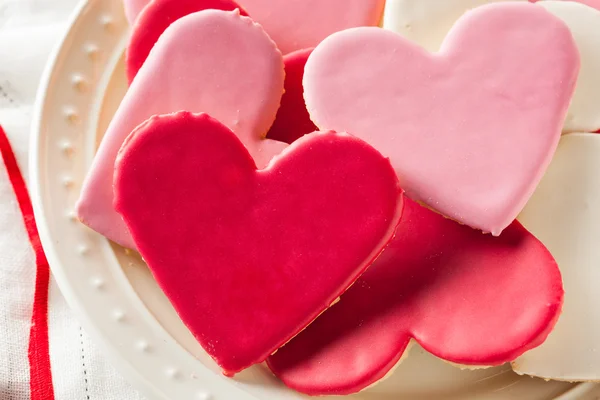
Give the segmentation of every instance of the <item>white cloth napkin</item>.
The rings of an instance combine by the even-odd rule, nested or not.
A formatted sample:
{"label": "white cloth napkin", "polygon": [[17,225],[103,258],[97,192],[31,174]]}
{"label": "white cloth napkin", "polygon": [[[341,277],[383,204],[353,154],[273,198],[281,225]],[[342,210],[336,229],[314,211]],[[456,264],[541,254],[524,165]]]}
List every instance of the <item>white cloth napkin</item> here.
{"label": "white cloth napkin", "polygon": [[[32,108],[41,73],[49,53],[64,32],[69,15],[77,4],[77,0],[0,0],[0,123],[8,136],[23,174],[27,180],[28,147]],[[29,385],[29,366],[27,352],[35,282],[35,260],[15,197],[3,164],[0,162],[0,400],[26,400],[30,398]],[[51,367],[56,400],[136,400],[142,398],[111,366],[91,341],[65,302],[55,283],[51,280],[49,299],[49,337]]]}

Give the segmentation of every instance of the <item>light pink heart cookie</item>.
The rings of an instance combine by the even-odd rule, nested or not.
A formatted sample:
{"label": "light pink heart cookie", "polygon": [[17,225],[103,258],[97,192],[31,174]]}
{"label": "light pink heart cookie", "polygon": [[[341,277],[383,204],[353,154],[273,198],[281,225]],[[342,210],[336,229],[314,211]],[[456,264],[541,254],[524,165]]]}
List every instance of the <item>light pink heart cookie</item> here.
{"label": "light pink heart cookie", "polygon": [[262,28],[249,18],[240,16],[238,12],[208,10],[186,16],[173,23],[160,38],[134,80],[109,126],[84,184],[77,208],[78,216],[83,223],[112,240],[126,247],[136,248],[122,220],[113,207],[112,175],[117,154],[126,137],[141,123],[154,115],[166,114],[182,110],[208,113],[236,133],[261,169],[287,145],[283,143],[264,139],[275,118],[283,94],[284,70],[282,55]]}
{"label": "light pink heart cookie", "polygon": [[446,38],[439,53],[429,53],[398,34],[377,28],[357,28],[334,34],[318,45],[307,62],[304,78],[305,99],[312,118],[319,128],[350,132],[365,140],[390,158],[408,195],[457,221],[497,235],[513,221],[532,193],[547,167],[556,149],[579,69],[579,54],[571,33],[565,23],[535,4],[510,2],[486,5],[466,13],[456,24]]}

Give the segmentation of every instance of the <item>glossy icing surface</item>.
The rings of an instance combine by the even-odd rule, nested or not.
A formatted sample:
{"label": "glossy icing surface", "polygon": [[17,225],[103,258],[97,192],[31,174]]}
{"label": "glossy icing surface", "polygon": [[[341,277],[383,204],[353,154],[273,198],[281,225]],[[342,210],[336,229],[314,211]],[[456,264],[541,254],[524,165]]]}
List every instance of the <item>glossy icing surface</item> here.
{"label": "glossy icing surface", "polygon": [[[153,0],[139,15],[134,24],[127,49],[126,58],[126,70],[129,83],[131,83],[148,56],[155,43],[161,35],[172,23],[180,18],[195,12],[211,9],[216,9],[230,11],[242,8],[235,1],[231,0]],[[241,15],[247,15],[244,10],[240,10]]]}
{"label": "glossy icing surface", "polygon": [[600,10],[576,2],[566,1],[542,1],[537,3],[565,22],[571,30],[577,44],[581,57],[581,68],[575,92],[564,127],[564,132],[592,132],[600,130]]}
{"label": "glossy icing surface", "polygon": [[306,104],[313,120],[319,128],[349,132],[363,139],[389,157],[409,197],[421,201],[445,215],[469,226],[497,235],[518,215],[540,180],[556,148],[579,70],[579,54],[568,27],[559,19],[537,5],[517,2],[492,4],[476,8],[463,16],[448,35],[439,53],[429,53],[398,34],[377,28],[356,28],[334,34],[317,46],[306,64],[304,82]]}
{"label": "glossy icing surface", "polygon": [[457,20],[466,12],[478,6],[505,1],[528,1],[525,0],[407,0],[386,0],[383,27],[402,35],[419,45],[430,51],[438,51],[445,37]]}
{"label": "glossy icing surface", "polygon": [[330,306],[368,267],[392,238],[402,211],[402,194],[395,173],[388,160],[364,142],[347,134],[315,133],[298,140],[263,170],[258,171],[251,156],[232,131],[207,115],[181,112],[153,118],[139,127],[125,142],[115,165],[115,207],[123,217],[145,261],[182,319],[205,349],[229,376],[262,361]]}
{"label": "glossy icing surface", "polygon": [[267,135],[268,138],[288,143],[292,142],[304,135],[318,130],[311,120],[305,104],[304,97],[303,78],[305,65],[313,49],[303,49],[284,56],[285,74],[285,92],[281,100],[281,104],[274,123]]}
{"label": "glossy icing surface", "polygon": [[542,244],[516,221],[498,237],[493,237],[459,224],[406,199],[403,218],[393,241],[380,257],[354,285],[342,296],[341,300],[268,360],[270,368],[289,387],[311,395],[348,394],[362,390],[382,379],[400,360],[411,338],[415,339],[429,352],[453,363],[478,366],[498,365],[514,359],[525,351],[542,343],[558,318],[563,297],[561,278],[556,262]]}
{"label": "glossy icing surface", "polygon": [[263,0],[239,0],[240,4],[245,8],[253,19],[262,25],[277,44],[283,54],[315,46],[332,33],[357,26],[377,26],[382,18],[385,0],[287,0],[283,1]]}
{"label": "glossy icing surface", "polygon": [[170,26],[161,37],[128,90],[106,132],[84,184],[77,208],[78,216],[83,223],[112,240],[127,247],[135,247],[120,216],[113,209],[112,174],[117,153],[124,140],[134,128],[153,115],[164,114],[183,110],[209,113],[236,133],[260,167],[264,167],[273,156],[285,148],[286,144],[263,139],[274,120],[283,93],[284,75],[282,55],[261,27],[248,18],[233,12],[207,10],[181,18]]}
{"label": "glossy icing surface", "polygon": [[513,363],[513,368],[516,372],[545,378],[572,381],[600,381],[600,358],[597,353],[600,348],[600,315],[597,311],[600,298],[598,287],[600,280],[600,248],[597,241],[600,236],[600,179],[598,175],[600,170],[600,137],[596,134],[574,134],[564,135],[556,154],[543,180],[518,219],[546,245],[557,261],[563,276],[566,295],[563,311],[554,330],[543,345],[527,353]]}

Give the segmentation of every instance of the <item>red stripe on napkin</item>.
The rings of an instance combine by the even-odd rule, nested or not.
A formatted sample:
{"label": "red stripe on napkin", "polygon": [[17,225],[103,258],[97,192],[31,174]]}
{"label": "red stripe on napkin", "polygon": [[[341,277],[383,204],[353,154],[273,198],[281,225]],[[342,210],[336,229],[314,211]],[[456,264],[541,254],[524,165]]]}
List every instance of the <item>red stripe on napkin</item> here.
{"label": "red stripe on napkin", "polygon": [[36,267],[36,275],[34,299],[29,341],[28,353],[30,368],[30,382],[31,400],[54,400],[54,395],[49,350],[48,325],[48,296],[50,273],[49,265],[42,247],[33,212],[33,208],[26,185],[18,165],[13,150],[4,131],[0,126],[0,151],[19,205],[30,242],[35,253]]}

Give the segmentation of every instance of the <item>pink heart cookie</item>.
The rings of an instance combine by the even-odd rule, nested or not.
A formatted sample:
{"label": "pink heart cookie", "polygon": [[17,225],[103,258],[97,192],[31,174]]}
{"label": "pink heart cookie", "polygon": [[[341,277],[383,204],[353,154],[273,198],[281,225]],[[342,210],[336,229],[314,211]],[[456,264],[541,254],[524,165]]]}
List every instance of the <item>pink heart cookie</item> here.
{"label": "pink heart cookie", "polygon": [[157,281],[195,337],[229,376],[265,359],[304,328],[335,301],[368,267],[392,238],[402,210],[402,195],[395,173],[388,160],[361,140],[345,134],[315,133],[298,140],[263,170],[258,170],[251,156],[234,134],[225,126],[207,115],[182,112],[170,115],[154,117],[135,130],[121,149],[115,167],[115,207],[123,217],[140,251]]}
{"label": "pink heart cookie", "polygon": [[312,118],[319,128],[346,131],[365,140],[390,158],[408,195],[457,221],[497,235],[513,221],[532,193],[547,167],[556,148],[579,70],[579,55],[571,33],[565,23],[535,4],[509,2],[486,5],[469,11],[459,20],[446,38],[439,53],[429,53],[397,34],[377,28],[357,28],[334,34],[317,46],[307,63],[304,77],[305,99]]}
{"label": "pink heart cookie", "polygon": [[264,139],[275,118],[283,92],[284,74],[282,55],[262,28],[247,17],[240,16],[238,12],[207,10],[186,16],[173,23],[160,38],[130,87],[116,113],[102,141],[84,185],[77,207],[78,216],[83,223],[117,243],[131,248],[135,246],[121,218],[113,208],[112,174],[117,153],[125,138],[141,123],[153,115],[172,113],[182,110],[209,113],[236,133],[260,167],[264,166],[285,147],[284,143]]}
{"label": "pink heart cookie", "polygon": [[268,360],[270,368],[289,387],[311,395],[338,395],[355,393],[372,385],[385,377],[403,357],[412,338],[432,354],[454,363],[473,366],[497,365],[513,360],[524,352],[541,344],[555,324],[560,313],[563,297],[562,281],[558,266],[546,248],[517,222],[510,225],[500,237],[493,237],[459,224],[406,199],[403,217],[395,238],[381,256],[353,286],[341,297],[340,301]]}
{"label": "pink heart cookie", "polygon": [[[130,84],[139,70],[144,63],[154,45],[165,30],[175,21],[187,15],[197,12],[209,9],[216,9],[228,11],[232,11],[241,8],[234,0],[154,0],[146,6],[136,20],[132,32],[127,49],[126,66],[127,76]],[[240,10],[241,15],[247,16],[244,10]]]}

